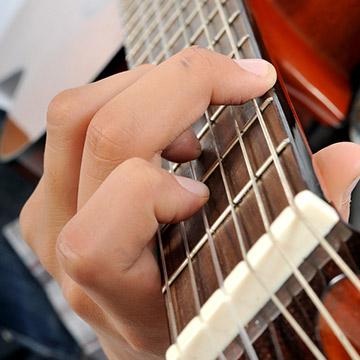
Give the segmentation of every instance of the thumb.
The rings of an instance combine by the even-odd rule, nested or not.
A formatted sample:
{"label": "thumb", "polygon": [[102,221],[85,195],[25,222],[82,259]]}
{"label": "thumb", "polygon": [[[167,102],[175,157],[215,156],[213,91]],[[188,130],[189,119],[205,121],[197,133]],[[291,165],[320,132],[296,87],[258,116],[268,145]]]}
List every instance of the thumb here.
{"label": "thumb", "polygon": [[360,145],[348,142],[343,142],[334,144],[323,149],[313,155],[313,164],[323,191],[326,198],[336,207],[343,219],[347,221],[349,217],[351,196],[352,192],[360,178]]}

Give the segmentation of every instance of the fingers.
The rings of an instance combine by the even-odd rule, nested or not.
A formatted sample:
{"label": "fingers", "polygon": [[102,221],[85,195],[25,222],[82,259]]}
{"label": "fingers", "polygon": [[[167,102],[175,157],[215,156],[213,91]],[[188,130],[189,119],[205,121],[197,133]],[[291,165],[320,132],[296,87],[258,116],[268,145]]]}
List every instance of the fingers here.
{"label": "fingers", "polygon": [[251,98],[261,95],[274,84],[276,76],[274,68],[267,62],[260,60],[248,60],[238,63],[227,57],[204,49],[196,48],[189,48],[174,56],[145,75],[135,83],[113,99],[96,114],[89,126],[85,143],[80,181],[79,206],[84,203],[112,170],[120,163],[126,159],[134,156],[149,159],[155,154],[162,151],[202,115],[210,103],[219,104],[239,104]]}
{"label": "fingers", "polygon": [[[44,174],[50,187],[49,192],[54,196],[58,195],[56,201],[59,210],[67,208],[71,203],[76,210],[77,187],[80,170],[80,166],[85,136],[88,125],[91,119],[100,108],[114,96],[136,81],[142,76],[154,67],[149,65],[147,66],[142,66],[132,71],[129,71],[115,75],[103,80],[78,88],[66,90],[55,97],[49,105],[47,124],[47,140],[45,152],[44,170]],[[66,170],[66,176],[63,175]]]}
{"label": "fingers", "polygon": [[328,201],[332,202],[344,219],[348,221],[350,208],[351,193],[358,181],[360,176],[360,145],[352,143],[342,142],[344,143],[338,143],[325,148],[313,155],[313,164],[324,193]]}
{"label": "fingers", "polygon": [[[40,256],[42,263],[46,266],[48,271],[55,276],[60,276],[55,251],[56,236],[52,234],[58,234],[63,226],[76,212],[79,174],[84,141],[86,130],[91,119],[94,115],[108,100],[141,77],[145,73],[151,70],[154,66],[143,66],[133,71],[119,74],[98,82],[75,89],[67,90],[55,97],[49,106],[47,130],[47,139],[44,164],[44,175],[41,183],[38,187],[37,192],[44,200],[42,215],[37,215],[42,222],[41,236],[37,236],[32,245],[34,249]],[[47,228],[46,234],[43,228]]]}
{"label": "fingers", "polygon": [[177,138],[162,152],[162,156],[166,159],[172,161],[180,163],[188,161],[193,160],[199,157],[201,153],[201,147],[200,143],[192,129],[188,129]]}
{"label": "fingers", "polygon": [[157,230],[158,222],[162,223],[177,222],[190,216],[202,206],[210,194],[205,185],[186,178],[177,178],[141,159],[131,159],[120,165],[104,182],[78,213],[65,227],[59,238],[58,245],[59,258],[66,272],[77,282],[84,287],[97,304],[108,312],[124,326],[120,333],[125,332],[132,343],[137,340],[130,339],[134,334],[143,333],[145,338],[143,341],[160,342],[167,330],[163,323],[165,316],[161,299],[159,267],[148,245]]}

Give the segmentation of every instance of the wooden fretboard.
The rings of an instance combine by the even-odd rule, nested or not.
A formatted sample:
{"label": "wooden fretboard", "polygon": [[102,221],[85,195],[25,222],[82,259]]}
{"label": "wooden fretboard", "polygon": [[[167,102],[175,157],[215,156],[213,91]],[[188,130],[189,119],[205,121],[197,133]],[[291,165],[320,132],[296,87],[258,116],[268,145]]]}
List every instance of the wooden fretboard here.
{"label": "wooden fretboard", "polygon": [[[185,164],[168,164],[169,171],[206,182],[212,194],[207,205],[192,218],[179,224],[164,226],[159,233],[159,254],[163,275],[163,292],[166,299],[169,317],[169,326],[172,341],[198,312],[200,308],[219,286],[219,271],[224,279],[244,257],[243,247],[247,252],[266,230],[264,216],[270,224],[289,203],[296,193],[307,188],[318,192],[318,184],[313,174],[305,144],[289,110],[282,100],[282,91],[271,90],[262,97],[239,106],[211,106],[194,127],[204,151],[199,159]],[[245,7],[240,0],[123,0],[125,14],[127,58],[131,67],[144,63],[159,63],[186,47],[196,44],[235,58],[251,58],[261,56]],[[247,330],[251,339],[258,339],[257,351],[260,359],[270,358],[270,353],[285,359],[296,359],[300,350],[302,359],[313,358],[307,347],[296,337],[295,331],[280,317],[272,323],[276,311],[272,308],[260,321],[268,326],[258,326],[259,318],[254,319]],[[292,304],[291,311],[311,337],[315,337],[313,322],[316,310],[302,294]],[[246,358],[240,338],[236,338],[223,355],[229,359]],[[312,281],[320,285],[322,275],[317,278],[313,273]],[[297,344],[293,348],[285,343],[290,336],[289,344]],[[254,190],[254,180],[259,190],[258,195]]]}

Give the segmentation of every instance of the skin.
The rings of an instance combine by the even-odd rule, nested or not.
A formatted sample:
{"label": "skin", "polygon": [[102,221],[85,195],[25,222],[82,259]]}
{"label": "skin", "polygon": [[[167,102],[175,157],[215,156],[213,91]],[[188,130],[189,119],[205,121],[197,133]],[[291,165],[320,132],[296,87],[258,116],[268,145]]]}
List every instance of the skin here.
{"label": "skin", "polygon": [[[159,223],[173,223],[187,218],[196,212],[208,200],[209,192],[204,185],[189,179],[179,179],[160,168],[161,156],[174,161],[183,162],[197,158],[201,151],[200,144],[189,127],[201,116],[209,104],[238,104],[261,95],[273,85],[277,77],[273,65],[261,60],[236,62],[226,57],[198,47],[185,50],[158,66],[147,65],[79,88],[67,90],[55,97],[49,106],[43,178],[23,209],[20,218],[23,235],[50,274],[58,281],[71,307],[93,327],[109,359],[157,359],[162,357],[169,342],[163,301],[160,290],[160,272],[153,254],[151,245]],[[332,148],[332,166],[342,166],[342,181],[332,187],[337,174],[329,168],[325,151],[313,158],[328,198],[336,205],[343,204],[344,194],[351,183],[360,173],[359,146],[351,144],[339,144],[354,149],[349,156],[357,159],[343,163],[344,151]],[[347,206],[337,208],[346,216]]]}

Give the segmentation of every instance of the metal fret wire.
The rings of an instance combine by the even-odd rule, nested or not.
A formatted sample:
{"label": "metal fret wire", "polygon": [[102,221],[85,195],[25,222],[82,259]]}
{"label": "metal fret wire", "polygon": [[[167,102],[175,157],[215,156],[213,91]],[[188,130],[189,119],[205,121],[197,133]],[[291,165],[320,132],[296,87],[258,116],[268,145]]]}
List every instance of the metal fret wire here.
{"label": "metal fret wire", "polygon": [[[258,111],[258,109],[256,109],[257,110],[258,116],[259,117],[259,122],[262,116],[261,115],[260,111]],[[237,49],[236,48],[234,48],[234,53],[236,54],[237,53]],[[274,157],[274,153],[272,152],[272,156],[274,157],[274,162],[277,159]],[[255,107],[257,108],[257,103],[255,102],[255,104],[256,106]],[[221,7],[221,4],[220,4],[220,7]],[[230,41],[231,41],[231,38],[230,38]],[[277,156],[277,154],[275,156]],[[263,128],[263,125],[262,128]],[[281,163],[280,166],[281,166]],[[233,45],[233,44],[232,44]],[[237,54],[238,55],[238,54]],[[268,139],[267,139],[268,140]],[[270,140],[271,141],[271,140]],[[269,145],[269,144],[268,144]],[[283,180],[283,179],[282,179]],[[290,202],[290,201],[289,202]],[[342,260],[342,259],[341,259]],[[320,300],[319,301],[320,301]],[[321,303],[321,302],[320,303]]]}
{"label": "metal fret wire", "polygon": [[[181,234],[188,262],[189,271],[194,295],[195,303],[200,320],[202,319],[200,311],[201,307],[199,296],[196,283],[195,274],[190,256],[190,253],[188,240],[184,222],[182,220],[180,223]],[[170,57],[171,55],[168,48],[166,44],[166,39],[163,27],[160,18],[158,18],[158,27],[161,32],[161,37],[162,41],[167,57]],[[219,360],[226,360],[225,356],[222,351],[219,355]],[[213,266],[217,265],[218,269],[220,269],[220,265],[216,256],[216,264]],[[170,161],[169,163],[170,167],[170,172],[173,173],[173,167]],[[152,2],[155,7],[158,0]],[[211,341],[215,340],[209,335]],[[180,14],[181,17],[181,11]],[[214,258],[213,261],[214,263]]]}
{"label": "metal fret wire", "polygon": [[[205,114],[211,133],[220,169],[222,179],[229,204],[231,208],[231,213],[237,237],[240,244],[240,248],[242,253],[242,256],[248,267],[262,287],[263,287],[271,299],[297,333],[317,359],[325,359],[324,357],[300,326],[280,301],[277,296],[273,294],[267,287],[265,283],[261,280],[247,258],[247,252],[242,234],[240,229],[240,225],[237,217],[235,207],[230,194],[230,191],[226,175],[222,163],[222,159],[218,148],[210,119],[207,111]],[[208,42],[211,49],[214,50],[209,33],[207,29],[203,13],[198,3],[198,9],[200,13],[201,21],[203,22],[205,34]],[[243,155],[247,162],[250,163],[250,160],[246,151]],[[218,3],[218,11],[220,14],[222,4]],[[233,109],[230,105],[231,111]]]}
{"label": "metal fret wire", "polygon": [[[295,276],[315,306],[326,321],[333,332],[344,347],[349,356],[353,359],[359,359],[359,356],[354,348],[316,294],[300,271],[291,262],[277,245],[276,242],[272,241],[283,258],[291,268]],[[318,238],[320,237],[315,233],[301,214],[294,201],[294,198],[289,184],[279,159],[276,152],[269,133],[255,98],[253,99],[259,122],[263,132],[277,171],[286,196],[291,207],[295,213],[309,230]],[[240,59],[240,55],[237,50],[233,40],[231,30],[226,21],[226,17],[220,2],[220,0],[215,0],[217,6],[219,10],[222,20],[226,27],[226,30],[229,40],[237,59]]]}
{"label": "metal fret wire", "polygon": [[[219,287],[223,290],[224,294],[230,299],[228,294],[223,285],[224,279],[217,253],[213,236],[210,230],[209,222],[204,208],[202,208],[202,217],[206,232],[210,250],[211,257],[218,283]],[[251,360],[256,360],[257,356],[255,350],[252,345],[251,341],[244,327],[238,325],[238,332],[244,346],[246,352]],[[188,47],[190,42],[186,29],[182,13],[180,14],[181,27],[185,41]],[[191,174],[193,179],[197,180],[192,161],[190,163]],[[231,304],[231,311],[236,318],[236,312],[235,307],[231,301],[228,302]],[[221,359],[225,358],[225,357],[222,351],[219,358]],[[191,262],[191,258],[187,261]],[[198,6],[198,11],[201,10]]]}

